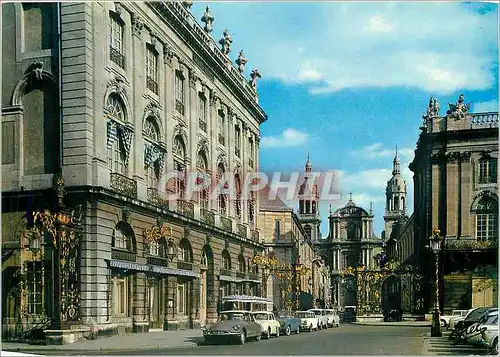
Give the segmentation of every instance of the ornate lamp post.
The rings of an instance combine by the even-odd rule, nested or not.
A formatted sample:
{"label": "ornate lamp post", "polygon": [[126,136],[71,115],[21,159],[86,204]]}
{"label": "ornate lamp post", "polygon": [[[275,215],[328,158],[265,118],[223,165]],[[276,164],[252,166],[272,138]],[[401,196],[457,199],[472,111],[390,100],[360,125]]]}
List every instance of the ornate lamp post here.
{"label": "ornate lamp post", "polygon": [[168,259],[171,263],[172,262],[175,256],[174,243],[173,239],[170,236],[167,241],[167,251],[165,255]]}
{"label": "ornate lamp post", "polygon": [[433,228],[432,235],[429,240],[429,247],[430,251],[434,254],[435,272],[435,284],[434,305],[433,318],[431,326],[431,337],[441,337],[442,333],[440,317],[439,300],[439,254],[441,249],[441,245],[443,238],[440,234],[440,230],[437,228]]}
{"label": "ornate lamp post", "polygon": [[41,249],[41,244],[42,236],[40,233],[36,232],[31,232],[30,236],[29,237],[29,245],[28,247],[31,252],[36,255]]}

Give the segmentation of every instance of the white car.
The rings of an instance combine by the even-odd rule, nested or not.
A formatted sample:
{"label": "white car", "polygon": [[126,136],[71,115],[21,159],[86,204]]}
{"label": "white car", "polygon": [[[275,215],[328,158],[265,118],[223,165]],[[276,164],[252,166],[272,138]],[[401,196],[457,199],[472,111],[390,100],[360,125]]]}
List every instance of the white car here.
{"label": "white car", "polygon": [[328,327],[328,319],[326,310],[322,309],[310,309],[307,311],[313,312],[316,316],[318,320],[318,329],[323,329]]}
{"label": "white car", "polygon": [[497,325],[498,326],[493,326],[492,328],[485,330],[481,332],[481,340],[480,344],[486,347],[491,350],[490,354],[494,354],[498,355],[498,342],[499,326]]}
{"label": "white car", "polygon": [[260,324],[262,328],[262,334],[264,338],[269,339],[273,335],[279,338],[280,332],[280,323],[275,319],[274,313],[270,312],[262,311],[257,312],[251,312],[256,322]]}
{"label": "white car", "polygon": [[300,329],[302,330],[306,330],[310,332],[319,330],[318,329],[318,319],[314,313],[310,311],[300,311],[296,312],[296,318],[300,318],[301,322]]}
{"label": "white car", "polygon": [[449,327],[451,319],[457,317],[464,317],[467,315],[468,311],[469,310],[453,310],[451,315],[442,315],[441,318],[441,323],[442,327]]}
{"label": "white car", "polygon": [[326,311],[328,320],[328,326],[331,327],[339,327],[340,321],[340,317],[336,314],[335,310],[331,309],[327,309]]}
{"label": "white car", "polygon": [[482,345],[482,331],[495,330],[495,328],[498,332],[498,310],[495,310],[486,314],[482,316],[480,320],[468,327],[463,337],[464,341],[468,344],[473,345]]}

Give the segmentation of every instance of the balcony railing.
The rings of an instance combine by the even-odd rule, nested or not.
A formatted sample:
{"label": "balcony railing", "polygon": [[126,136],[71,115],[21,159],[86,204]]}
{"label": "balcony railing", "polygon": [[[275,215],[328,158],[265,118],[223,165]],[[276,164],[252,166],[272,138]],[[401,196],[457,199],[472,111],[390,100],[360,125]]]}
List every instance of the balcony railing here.
{"label": "balcony railing", "polygon": [[221,267],[220,271],[220,275],[227,276],[232,276],[232,274],[231,270],[226,269],[222,269]]}
{"label": "balcony railing", "polygon": [[244,272],[236,272],[236,277],[244,279],[245,277],[246,279],[246,273]]}
{"label": "balcony railing", "polygon": [[247,238],[247,230],[246,226],[241,224],[237,224],[237,233],[241,236],[245,238]]}
{"label": "balcony railing", "polygon": [[477,113],[472,114],[470,121],[471,128],[474,127],[474,128],[479,127],[498,127],[498,113],[496,112],[489,112],[487,113]]}
{"label": "balcony railing", "polygon": [[146,87],[151,91],[156,94],[158,94],[158,83],[152,77],[148,76],[146,78]]}
{"label": "balcony railing", "polygon": [[194,204],[190,202],[180,199],[178,200],[177,201],[177,212],[185,216],[190,218],[194,218]]}
{"label": "balcony railing", "polygon": [[201,216],[201,220],[206,224],[214,226],[215,224],[215,214],[209,210],[204,208],[201,208],[200,210]]}
{"label": "balcony railing", "polygon": [[224,145],[225,145],[225,138],[222,134],[218,134],[218,140],[219,144]]}
{"label": "balcony railing", "polygon": [[187,262],[179,261],[177,263],[177,268],[179,269],[188,270],[192,270],[193,268],[193,264],[191,262]]}
{"label": "balcony railing", "polygon": [[135,262],[136,260],[136,253],[124,250],[112,248],[111,253],[111,258],[113,259],[127,261]]}
{"label": "balcony railing", "polygon": [[487,176],[480,176],[479,179],[479,183],[482,184],[496,183],[497,181],[496,172],[495,172],[491,174],[493,175]]}
{"label": "balcony railing", "polygon": [[254,241],[258,242],[259,240],[259,231],[255,230],[251,230],[251,239]]}
{"label": "balcony railing", "polygon": [[208,131],[207,130],[207,125],[205,120],[200,118],[199,119],[199,128],[204,132]]}
{"label": "balcony railing", "polygon": [[150,203],[159,207],[163,209],[168,209],[169,207],[168,200],[160,194],[160,192],[156,189],[151,187],[147,189],[147,198]]}
{"label": "balcony railing", "polygon": [[226,217],[222,217],[221,215],[220,220],[221,228],[226,231],[231,232],[232,232],[232,223],[231,219],[230,219]]}
{"label": "balcony railing", "polygon": [[125,69],[125,56],[118,50],[110,46],[110,59],[120,67],[124,69]]}
{"label": "balcony railing", "polygon": [[175,108],[177,112],[184,116],[185,114],[185,109],[184,105],[181,101],[177,100],[176,100],[175,104]]}
{"label": "balcony railing", "polygon": [[119,173],[111,173],[110,178],[110,185],[112,189],[119,193],[131,198],[136,199],[137,197],[137,183],[136,181],[125,176]]}
{"label": "balcony railing", "polygon": [[249,279],[252,280],[260,280],[258,275],[256,274],[250,273],[249,275]]}
{"label": "balcony railing", "polygon": [[147,259],[147,264],[167,267],[168,265],[168,260],[164,258],[157,256],[148,256]]}

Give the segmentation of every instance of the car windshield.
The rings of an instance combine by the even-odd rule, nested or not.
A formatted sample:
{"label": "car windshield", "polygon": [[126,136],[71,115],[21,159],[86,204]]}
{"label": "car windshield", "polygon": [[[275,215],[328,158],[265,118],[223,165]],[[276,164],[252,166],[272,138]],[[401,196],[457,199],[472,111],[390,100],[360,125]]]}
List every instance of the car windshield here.
{"label": "car windshield", "polygon": [[475,321],[479,319],[483,313],[487,311],[490,308],[479,308],[475,310],[474,310],[468,314],[466,318],[465,317],[465,321]]}
{"label": "car windshield", "polygon": [[276,314],[276,315],[278,318],[282,318],[293,317],[292,313],[283,311],[281,311]]}
{"label": "car windshield", "polygon": [[255,319],[258,320],[269,320],[269,315],[265,313],[255,313],[254,316]]}
{"label": "car windshield", "polygon": [[451,315],[456,316],[460,316],[461,315],[461,311],[453,311],[453,314]]}
{"label": "car windshield", "polygon": [[491,315],[485,320],[487,321],[483,324],[489,325],[493,325],[497,324],[498,319],[498,315]]}
{"label": "car windshield", "polygon": [[315,310],[310,312],[314,313],[316,316],[320,316],[321,315],[321,311]]}
{"label": "car windshield", "polygon": [[301,318],[305,318],[310,317],[309,313],[305,312],[298,312],[296,313],[297,317]]}
{"label": "car windshield", "polygon": [[218,321],[239,320],[244,320],[244,314],[240,312],[224,312],[219,315]]}

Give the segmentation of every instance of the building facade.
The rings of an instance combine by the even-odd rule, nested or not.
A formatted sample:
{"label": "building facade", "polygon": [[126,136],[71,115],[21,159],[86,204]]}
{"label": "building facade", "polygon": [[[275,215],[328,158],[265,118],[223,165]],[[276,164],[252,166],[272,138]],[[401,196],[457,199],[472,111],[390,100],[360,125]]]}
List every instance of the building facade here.
{"label": "building facade", "polygon": [[[29,4],[3,4],[2,142],[2,219],[4,256],[2,260],[4,336],[22,331],[50,329],[53,342],[70,342],[88,333],[96,335],[156,329],[195,328],[216,318],[218,299],[238,291],[256,295],[262,279],[251,268],[251,258],[262,251],[257,228],[258,197],[242,197],[242,187],[246,173],[258,170],[259,126],[268,118],[258,103],[256,85],[260,74],[255,70],[246,79],[244,55],[240,53],[237,67],[229,60],[232,38],[226,31],[218,45],[211,35],[213,17],[208,8],[202,19],[204,27],[198,24],[188,2],[153,3],[132,2]],[[224,189],[215,195],[207,188],[190,197],[188,176],[193,172],[205,177],[214,176]],[[234,179],[234,200],[222,182],[226,176]],[[178,195],[176,200],[167,199],[168,193]]]}
{"label": "building facade", "polygon": [[[426,246],[434,228],[438,228],[444,239],[439,257],[440,277],[440,303],[441,311],[449,311],[453,309],[466,309],[476,306],[496,306],[498,297],[497,287],[498,243],[498,185],[497,181],[498,139],[498,113],[469,113],[469,105],[464,103],[464,96],[461,94],[456,104],[450,104],[446,115],[440,116],[438,100],[431,97],[418,140],[414,161],[409,165],[414,174],[414,252],[423,274],[428,277],[427,282],[433,281],[433,265],[428,263],[435,259],[430,256]],[[425,313],[432,308],[433,288],[428,282],[423,289],[421,299]]]}
{"label": "building facade", "polygon": [[317,184],[315,184],[312,169],[312,165],[308,156],[305,166],[304,180],[299,189],[298,195],[299,205],[298,216],[309,240],[313,241],[315,243],[320,241],[321,237],[320,227],[321,225],[321,221],[319,209],[319,196]]}

